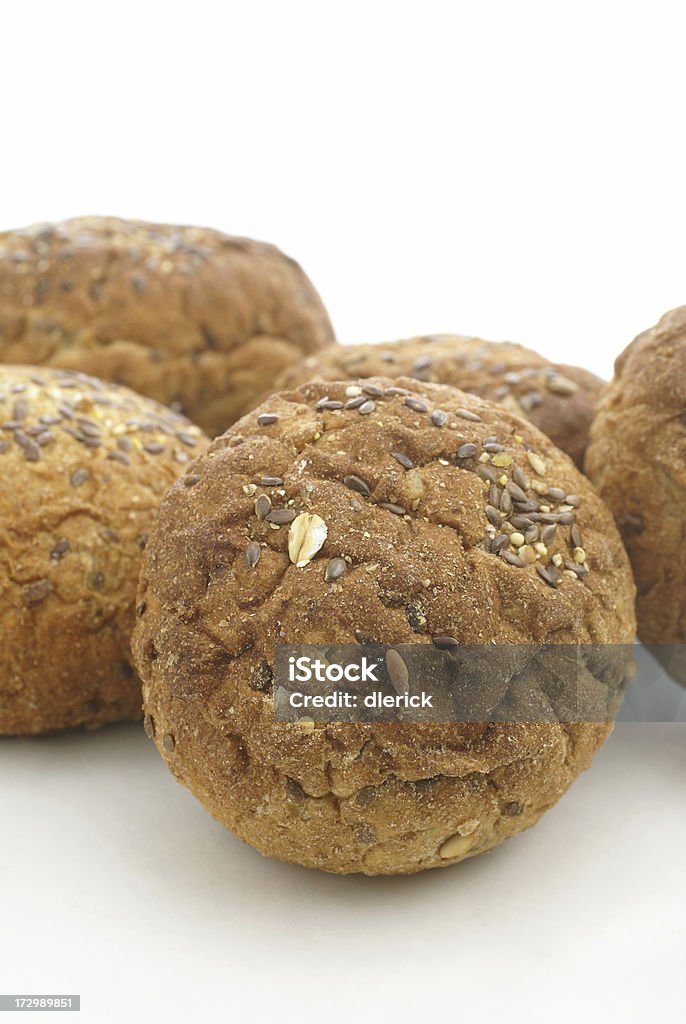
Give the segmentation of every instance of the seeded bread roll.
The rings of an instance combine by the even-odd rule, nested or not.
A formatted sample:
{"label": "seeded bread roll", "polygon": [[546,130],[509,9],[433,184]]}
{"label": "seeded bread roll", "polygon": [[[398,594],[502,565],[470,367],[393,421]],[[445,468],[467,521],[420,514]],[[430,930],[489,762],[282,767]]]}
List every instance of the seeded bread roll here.
{"label": "seeded bread roll", "polygon": [[79,726],[92,728],[114,721],[141,716],[140,684],[131,665],[130,641],[140,560],[160,497],[190,459],[207,442],[200,430],[178,415],[125,389],[74,372],[4,365],[0,369],[0,685],[0,734],[36,734]]}
{"label": "seeded bread roll", "polygon": [[203,228],[163,225],[101,217],[85,217],[0,234],[0,362],[51,365],[74,369],[126,385],[185,414],[214,436],[273,391],[276,377],[295,360],[333,341],[332,327],[317,292],[299,266],[273,246]]}
{"label": "seeded bread roll", "polygon": [[500,403],[513,412],[528,419],[546,434],[581,467],[593,412],[604,383],[588,371],[572,366],[553,364],[538,354],[515,343],[485,341],[479,338],[449,335],[419,337],[383,344],[331,346],[307,358],[300,364],[285,371],[278,383],[279,388],[292,387],[311,379],[334,380],[349,377],[368,377],[380,374],[390,377],[405,375],[424,381],[447,384]]}
{"label": "seeded bread roll", "polygon": [[145,726],[172,771],[218,820],[266,855],[333,872],[408,873],[449,864],[484,851],[536,822],[586,766],[609,732],[608,724],[590,724],[289,724],[275,723],[272,694],[275,643],[429,643],[438,636],[466,643],[629,642],[634,633],[633,586],[629,566],[610,513],[572,463],[541,432],[503,408],[447,386],[374,378],[357,382],[312,383],[273,397],[212,444],[167,493],[144,555],[133,649],[144,685]]}
{"label": "seeded bread roll", "polygon": [[[683,644],[686,639],[686,593],[683,582],[686,569],[684,538],[686,487],[686,305],[666,313],[656,326],[639,335],[616,360],[614,379],[600,403],[592,427],[585,468],[615,516],[633,567],[637,588],[638,636],[647,644]],[[686,682],[686,657],[678,650],[657,651],[679,681]]]}

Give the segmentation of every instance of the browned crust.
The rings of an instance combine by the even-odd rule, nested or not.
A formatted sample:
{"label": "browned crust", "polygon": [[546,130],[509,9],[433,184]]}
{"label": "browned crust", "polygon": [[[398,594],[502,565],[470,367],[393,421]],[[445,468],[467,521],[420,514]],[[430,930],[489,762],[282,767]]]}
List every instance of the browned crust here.
{"label": "browned crust", "polygon": [[686,573],[686,518],[684,514],[686,483],[686,305],[666,313],[656,326],[640,334],[615,361],[615,377],[599,405],[592,429],[586,464],[587,471],[614,514],[632,563],[637,586],[638,635],[646,644],[681,643],[686,639],[686,593],[683,580]]}
{"label": "browned crust", "polygon": [[[313,728],[274,723],[268,670],[275,642],[430,642],[432,634],[450,634],[461,642],[628,642],[634,634],[633,587],[627,559],[608,511],[570,461],[542,433],[507,410],[451,388],[402,379],[394,382],[427,403],[427,412],[408,407],[405,395],[382,395],[368,414],[335,407],[351,398],[350,389],[394,387],[389,379],[376,378],[355,384],[314,382],[270,399],[217,440],[166,496],[145,553],[139,593],[140,615],[132,644],[143,682],[147,728],[174,774],[228,827],[265,854],[334,872],[408,873],[457,861],[485,850],[536,821],[587,764],[609,730],[603,725],[342,725]],[[579,578],[563,573],[556,588],[547,585],[532,565],[513,567],[492,551],[486,514],[490,485],[477,474],[478,458],[456,458],[455,452],[492,434],[500,439],[498,475],[518,469],[545,490],[551,485],[582,499],[575,514],[591,571]],[[309,564],[299,569],[288,559],[288,526],[274,527],[254,514],[258,494],[269,493],[274,506],[318,513],[328,525],[327,541]],[[560,552],[569,557],[571,525],[559,525],[545,562]],[[346,557],[349,569],[334,584],[324,581],[325,566],[332,557]],[[463,833],[465,848],[447,859],[438,853],[446,838]],[[352,490],[342,481],[353,473],[369,483],[369,497]],[[244,555],[249,541],[260,544],[260,562],[250,569]],[[391,452],[406,454],[415,465],[406,470]],[[433,425],[431,411],[447,412],[444,426]],[[532,469],[531,457],[544,460],[543,478]],[[381,502],[404,506],[406,515],[393,514]],[[262,426],[256,417],[267,412],[279,418]],[[260,484],[264,475],[276,475],[284,484]],[[315,408],[328,395],[334,407]]]}
{"label": "browned crust", "polygon": [[39,364],[75,369],[123,384],[187,414],[213,437],[272,391],[277,376],[297,359],[333,341],[333,331],[321,300],[300,266],[273,246],[203,228],[154,224],[109,217],[84,217],[0,234],[0,360],[7,363]]}
{"label": "browned crust", "polygon": [[0,734],[33,734],[140,717],[140,683],[133,668],[130,647],[139,564],[159,499],[186,464],[207,442],[202,433],[185,419],[126,389],[77,374],[43,368],[4,366],[0,368],[0,684]]}
{"label": "browned crust", "polygon": [[605,383],[588,371],[572,366],[551,363],[536,353],[512,342],[492,342],[477,338],[453,335],[419,337],[388,343],[360,345],[332,346],[307,358],[299,365],[288,370],[279,381],[279,387],[289,387],[316,378],[327,380],[382,375],[389,377],[408,376],[421,380],[451,385],[500,403],[518,415],[524,416],[545,433],[581,467],[593,410]]}

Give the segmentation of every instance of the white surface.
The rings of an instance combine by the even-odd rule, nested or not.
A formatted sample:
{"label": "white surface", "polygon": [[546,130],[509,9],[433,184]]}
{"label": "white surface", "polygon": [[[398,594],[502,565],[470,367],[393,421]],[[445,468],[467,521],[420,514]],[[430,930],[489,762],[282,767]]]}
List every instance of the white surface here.
{"label": "white surface", "polygon": [[[686,301],[682,9],[677,3],[388,2],[116,3],[63,3],[17,3],[3,12],[1,228],[91,212],[210,225],[276,242],[303,263],[328,305],[343,341],[389,339],[422,332],[457,331],[519,341],[608,375],[617,351],[668,308]],[[84,1021],[123,1021],[127,1000],[137,999],[151,1021],[191,1021],[194,1004],[237,1020],[543,1021],[681,1019],[670,1005],[683,966],[686,733],[683,726],[626,726],[620,728],[594,768],[535,830],[460,868],[406,880],[335,879],[266,862],[222,831],[169,776],[150,744],[132,727],[35,743],[0,742],[0,990],[82,992]]]}
{"label": "white surface", "polygon": [[0,743],[0,893],[3,927],[1,974],[3,991],[82,993],[83,1021],[118,1022],[126,1019],[176,1022],[219,1019],[298,1022],[478,1020],[543,1021],[678,1021],[685,935],[684,896],[686,725],[619,725],[593,767],[534,829],[461,866],[398,879],[339,878],[265,860],[210,819],[190,795],[175,782],[139,726],[119,726],[96,734]]}
{"label": "white surface", "polygon": [[276,242],[303,263],[325,300],[343,341],[392,339],[417,333],[454,331],[515,340],[609,375],[615,354],[667,309],[685,302],[684,257],[683,6],[672,1],[580,0],[574,3],[442,0],[345,0],[160,3],[122,1],[105,7],[71,0],[39,4],[26,0],[4,12],[0,84],[4,98],[0,225],[7,227],[82,213],[106,213],[210,225]]}

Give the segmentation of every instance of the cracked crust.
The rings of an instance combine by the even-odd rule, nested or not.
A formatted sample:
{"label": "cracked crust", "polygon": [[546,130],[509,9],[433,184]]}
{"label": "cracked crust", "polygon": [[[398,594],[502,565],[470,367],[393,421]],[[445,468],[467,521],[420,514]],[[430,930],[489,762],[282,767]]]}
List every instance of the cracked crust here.
{"label": "cracked crust", "polygon": [[388,377],[409,376],[420,380],[450,385],[499,403],[518,415],[525,417],[541,430],[581,468],[594,409],[605,383],[588,371],[574,366],[552,363],[531,350],[510,342],[492,342],[477,338],[453,335],[432,335],[388,343],[338,346],[332,346],[305,359],[300,365],[287,369],[278,382],[279,388],[292,387],[314,378],[328,380],[381,375]]}
{"label": "cracked crust", "polygon": [[[143,682],[146,728],[172,771],[222,823],[266,855],[329,871],[400,875],[449,864],[484,851],[534,823],[588,764],[610,730],[606,724],[538,725],[344,724],[323,726],[275,723],[270,687],[274,643],[431,642],[431,636],[449,635],[464,643],[629,642],[634,634],[633,586],[626,556],[609,512],[569,459],[533,426],[500,407],[452,388],[409,380],[375,379],[324,384],[316,381],[273,397],[218,438],[166,495],[144,556],[133,650]],[[516,566],[501,557],[485,508],[495,497],[488,474],[516,479],[560,518],[541,569],[559,554],[567,557],[572,529],[583,532],[586,571],[563,570],[547,583],[533,562]],[[324,545],[302,569],[288,555],[289,527],[258,518],[255,501],[267,494],[272,508],[319,514],[329,529]],[[324,577],[331,558],[345,558],[348,569],[331,583]],[[245,559],[249,544],[259,544],[260,560]],[[487,453],[481,442],[495,436],[500,441]],[[545,496],[550,486],[560,489],[555,502]]]}
{"label": "cracked crust", "polygon": [[108,722],[141,717],[140,685],[131,662],[130,643],[141,554],[161,496],[207,439],[184,418],[124,388],[68,371],[7,365],[0,368],[0,632],[0,734],[29,735],[81,726],[94,728]]}
{"label": "cracked crust", "polygon": [[[586,460],[586,471],[613,512],[632,564],[637,586],[638,634],[648,644],[682,644],[686,639],[686,599],[683,582],[686,571],[686,520],[682,511],[686,494],[686,461],[683,454],[686,441],[686,306],[667,312],[656,326],[639,335],[616,360],[614,378],[597,410]],[[674,676],[686,683],[686,668],[681,657],[675,665]]]}
{"label": "cracked crust", "polygon": [[36,364],[74,369],[120,383],[184,413],[214,437],[273,390],[276,378],[292,362],[334,340],[333,330],[319,296],[300,267],[273,246],[203,228],[152,224],[115,218],[83,217],[52,225],[41,224],[0,234],[0,361],[7,363]]}

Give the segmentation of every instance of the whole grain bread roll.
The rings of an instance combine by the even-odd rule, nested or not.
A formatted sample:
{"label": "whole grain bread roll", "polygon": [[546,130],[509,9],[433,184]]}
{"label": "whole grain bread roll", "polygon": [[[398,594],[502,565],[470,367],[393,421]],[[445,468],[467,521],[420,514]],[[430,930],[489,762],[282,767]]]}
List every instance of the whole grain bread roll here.
{"label": "whole grain bread roll", "polygon": [[302,363],[286,370],[277,383],[279,388],[292,387],[311,379],[331,380],[382,375],[389,377],[408,376],[423,381],[447,384],[500,403],[513,412],[527,418],[546,434],[581,467],[594,408],[605,384],[588,371],[574,366],[552,363],[538,354],[515,343],[486,341],[478,338],[455,335],[432,335],[411,338],[391,343],[331,346],[304,359]]}
{"label": "whole grain bread roll", "polygon": [[133,649],[143,684],[146,728],[171,770],[218,820],[266,855],[326,871],[402,874],[450,864],[479,853],[535,823],[585,767],[610,730],[605,722],[520,724],[286,724],[275,721],[272,692],[275,643],[433,643],[436,637],[471,644],[628,643],[634,633],[633,584],[628,562],[610,513],[569,459],[532,425],[503,408],[452,388],[405,379],[373,378],[351,382],[313,382],[274,396],[216,440],[166,495],[144,555]]}
{"label": "whole grain bread roll", "polygon": [[135,616],[135,595],[141,557],[160,497],[207,440],[187,419],[128,390],[74,372],[22,366],[0,366],[0,683],[0,735],[30,735],[81,726],[93,728],[109,722],[141,717],[141,695],[130,652],[130,636]]}
{"label": "whole grain bread roll", "polygon": [[686,573],[686,551],[684,544],[686,481],[686,305],[666,313],[655,326],[639,335],[616,360],[614,378],[601,401],[592,425],[585,470],[613,512],[631,561],[637,586],[638,635],[645,644],[676,645],[674,649],[656,647],[656,652],[678,680],[686,683],[686,659],[679,648],[686,640],[686,592],[683,581]]}
{"label": "whole grain bread roll", "polygon": [[334,340],[330,321],[318,295],[299,265],[271,245],[205,228],[153,224],[110,217],[81,217],[54,224],[40,224],[21,230],[0,233],[0,362],[49,365],[77,370],[126,385],[189,416],[213,437],[273,390],[275,380],[286,366]]}

